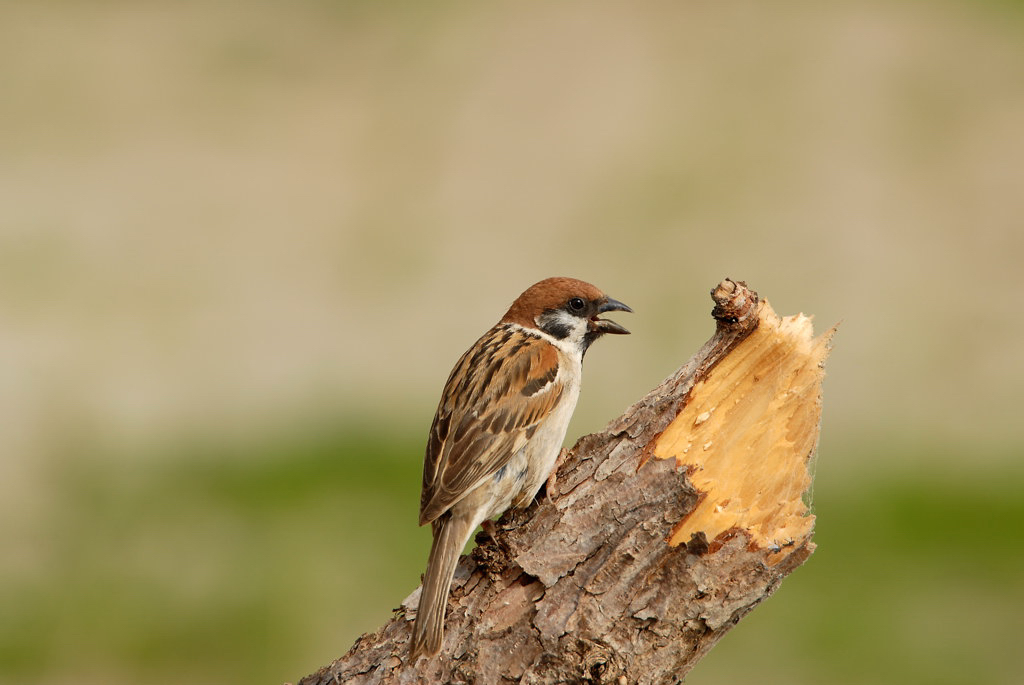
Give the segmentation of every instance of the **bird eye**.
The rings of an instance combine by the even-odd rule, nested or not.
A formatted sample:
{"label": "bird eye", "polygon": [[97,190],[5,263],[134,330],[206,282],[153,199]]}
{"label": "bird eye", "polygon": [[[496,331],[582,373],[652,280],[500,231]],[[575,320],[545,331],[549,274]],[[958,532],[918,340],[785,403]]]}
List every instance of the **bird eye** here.
{"label": "bird eye", "polygon": [[573,297],[568,301],[568,305],[569,309],[575,312],[581,312],[585,310],[586,305],[585,301],[581,298],[577,297]]}

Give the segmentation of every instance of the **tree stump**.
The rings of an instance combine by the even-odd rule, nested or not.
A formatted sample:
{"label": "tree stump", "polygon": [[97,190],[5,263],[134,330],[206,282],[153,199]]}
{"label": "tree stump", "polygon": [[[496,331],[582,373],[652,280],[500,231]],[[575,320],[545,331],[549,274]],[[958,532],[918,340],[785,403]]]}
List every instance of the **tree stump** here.
{"label": "tree stump", "polygon": [[775,591],[782,579],[811,556],[814,520],[804,500],[811,484],[810,463],[816,451],[821,416],[821,383],[832,330],[814,339],[810,319],[802,315],[781,318],[745,284],[726,279],[712,291],[716,332],[693,358],[601,432],[582,437],[565,456],[552,489],[525,511],[506,513],[460,562],[452,587],[441,654],[408,663],[408,641],[420,590],[415,590],[386,625],[359,638],[347,654],[300,681],[300,685],[347,683],[562,683],[679,683],[695,663],[740,619]]}

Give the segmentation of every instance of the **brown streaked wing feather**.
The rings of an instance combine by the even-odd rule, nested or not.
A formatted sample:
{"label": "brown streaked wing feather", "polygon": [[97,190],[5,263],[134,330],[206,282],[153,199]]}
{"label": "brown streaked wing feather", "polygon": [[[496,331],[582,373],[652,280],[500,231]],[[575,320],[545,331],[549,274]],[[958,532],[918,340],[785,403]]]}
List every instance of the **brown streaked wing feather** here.
{"label": "brown streaked wing feather", "polygon": [[499,325],[489,331],[460,359],[447,382],[431,430],[426,451],[421,498],[420,525],[432,521],[507,463],[513,454],[522,447],[561,397],[561,388],[555,385],[559,361],[557,349],[539,336],[522,337],[512,325]]}

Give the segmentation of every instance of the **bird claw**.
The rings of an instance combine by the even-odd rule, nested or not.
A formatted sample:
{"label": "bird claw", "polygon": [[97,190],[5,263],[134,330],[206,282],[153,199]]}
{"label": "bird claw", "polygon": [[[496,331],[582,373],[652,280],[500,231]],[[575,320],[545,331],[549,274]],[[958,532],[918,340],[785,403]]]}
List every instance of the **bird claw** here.
{"label": "bird claw", "polygon": [[502,573],[509,565],[513,553],[504,538],[497,535],[500,527],[495,521],[488,519],[481,523],[482,531],[475,538],[476,545],[470,553],[471,558],[491,576],[496,577]]}
{"label": "bird claw", "polygon": [[549,503],[554,501],[558,497],[557,484],[557,473],[559,469],[564,463],[567,457],[568,451],[566,448],[561,448],[557,457],[553,468],[545,484],[545,498]]}
{"label": "bird claw", "polygon": [[495,521],[491,519],[485,519],[481,524],[481,530],[485,533],[493,540],[495,539],[495,534],[497,527]]}

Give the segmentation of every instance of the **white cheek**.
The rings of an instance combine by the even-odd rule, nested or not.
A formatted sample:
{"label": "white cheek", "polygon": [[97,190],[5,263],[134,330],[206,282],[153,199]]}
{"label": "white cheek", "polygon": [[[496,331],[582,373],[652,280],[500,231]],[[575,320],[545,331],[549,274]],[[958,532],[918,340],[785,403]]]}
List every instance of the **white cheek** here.
{"label": "white cheek", "polygon": [[588,331],[588,324],[586,320],[566,314],[566,318],[570,320],[572,327],[570,335],[566,339],[567,342],[571,342],[575,346],[580,345],[584,337]]}

